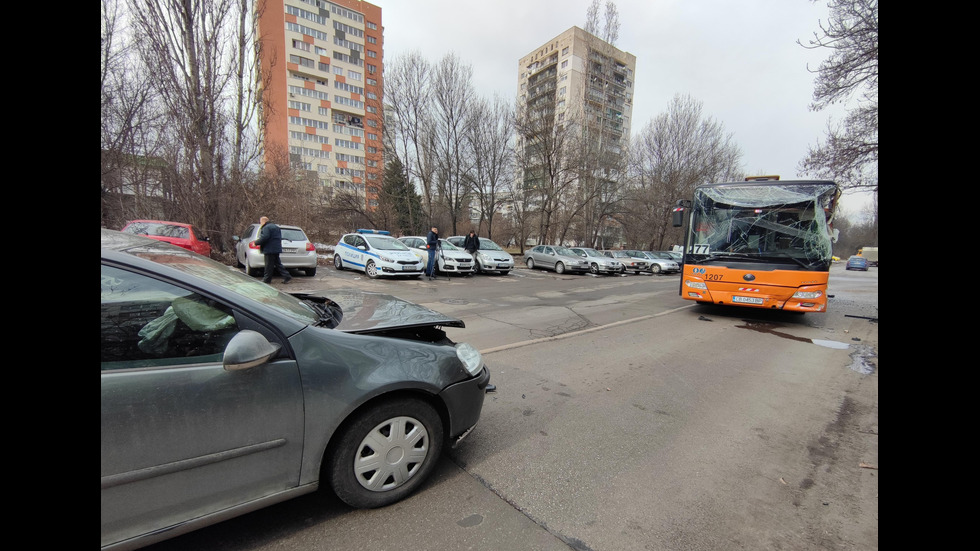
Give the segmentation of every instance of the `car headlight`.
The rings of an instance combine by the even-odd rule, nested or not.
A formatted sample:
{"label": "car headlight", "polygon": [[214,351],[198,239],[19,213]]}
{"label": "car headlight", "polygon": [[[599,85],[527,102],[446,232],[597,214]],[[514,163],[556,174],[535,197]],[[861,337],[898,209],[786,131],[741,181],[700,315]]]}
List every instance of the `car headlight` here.
{"label": "car headlight", "polygon": [[394,262],[394,260],[390,258],[383,255],[379,255],[379,259],[383,261],[383,262],[392,263]]}
{"label": "car headlight", "polygon": [[467,372],[474,376],[481,372],[483,364],[482,357],[479,351],[472,346],[466,343],[460,343],[455,346],[457,356],[464,366]]}
{"label": "car headlight", "polygon": [[802,299],[816,299],[822,296],[823,292],[818,290],[816,291],[798,291],[794,293],[793,298]]}
{"label": "car headlight", "polygon": [[480,253],[479,255],[482,260],[487,261],[492,261],[492,259],[489,255],[484,253]]}

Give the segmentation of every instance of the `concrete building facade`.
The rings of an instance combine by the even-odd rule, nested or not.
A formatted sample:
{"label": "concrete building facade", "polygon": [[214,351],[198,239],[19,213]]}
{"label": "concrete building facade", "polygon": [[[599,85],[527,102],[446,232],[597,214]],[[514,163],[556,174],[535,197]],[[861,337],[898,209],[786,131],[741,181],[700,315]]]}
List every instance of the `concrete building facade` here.
{"label": "concrete building facade", "polygon": [[633,101],[633,87],[636,59],[634,55],[623,51],[577,27],[572,27],[523,57],[518,62],[518,88],[519,108],[530,112],[553,110],[556,122],[560,124],[568,122],[590,126],[595,139],[601,141],[603,151],[613,154],[625,152],[625,143],[629,136]]}
{"label": "concrete building facade", "polygon": [[353,191],[362,196],[368,210],[376,205],[383,174],[382,146],[383,32],[381,7],[357,0],[257,0],[261,85],[264,90],[261,121],[266,163],[289,161],[292,166],[317,179],[328,196],[340,190]]}

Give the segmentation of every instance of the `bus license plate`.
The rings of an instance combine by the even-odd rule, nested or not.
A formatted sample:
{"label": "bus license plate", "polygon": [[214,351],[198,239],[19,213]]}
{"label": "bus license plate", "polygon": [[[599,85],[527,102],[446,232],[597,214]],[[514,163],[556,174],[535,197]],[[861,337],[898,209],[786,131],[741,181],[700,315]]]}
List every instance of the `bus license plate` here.
{"label": "bus license plate", "polygon": [[752,304],[757,305],[761,305],[765,302],[763,298],[755,297],[751,297],[733,296],[732,301],[736,303]]}

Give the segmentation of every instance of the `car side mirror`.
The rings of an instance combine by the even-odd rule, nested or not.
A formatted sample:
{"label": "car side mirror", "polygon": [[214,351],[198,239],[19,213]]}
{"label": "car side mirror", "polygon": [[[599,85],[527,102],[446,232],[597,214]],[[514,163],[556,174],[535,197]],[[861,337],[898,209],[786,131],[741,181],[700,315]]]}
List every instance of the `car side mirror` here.
{"label": "car side mirror", "polygon": [[250,330],[242,330],[231,339],[225,349],[223,356],[223,366],[226,371],[235,371],[248,369],[266,363],[278,354],[281,345],[271,343],[260,333]]}

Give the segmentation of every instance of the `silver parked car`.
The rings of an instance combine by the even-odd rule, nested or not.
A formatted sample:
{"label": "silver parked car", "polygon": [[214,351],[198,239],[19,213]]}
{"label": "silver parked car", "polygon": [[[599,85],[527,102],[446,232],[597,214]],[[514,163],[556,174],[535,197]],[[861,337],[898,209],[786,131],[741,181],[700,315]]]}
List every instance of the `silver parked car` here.
{"label": "silver parked car", "polygon": [[649,261],[649,266],[648,271],[654,274],[667,273],[675,273],[680,271],[680,265],[671,258],[665,258],[655,253],[649,251],[627,250],[626,252],[632,256],[638,258],[643,258]]}
{"label": "silver parked car", "polygon": [[[475,263],[473,257],[465,251],[444,239],[439,239],[441,247],[436,256],[436,264],[438,272],[449,273],[472,273],[475,269]],[[419,259],[426,263],[428,262],[428,251],[426,247],[427,242],[426,238],[417,236],[400,237],[398,239],[413,251]]]}
{"label": "silver parked car", "polygon": [[480,416],[490,375],[477,349],[449,341],[442,327],[463,327],[462,321],[387,295],[355,291],[329,291],[328,296],[290,295],[190,251],[139,236],[102,230],[101,276],[101,549],[132,549],[325,487],[353,507],[378,507],[393,503],[414,492],[432,471],[443,448],[470,433]]}
{"label": "silver parked car", "polygon": [[645,256],[641,257],[635,257],[624,250],[603,250],[603,254],[611,258],[618,260],[622,265],[621,274],[630,271],[639,274],[644,271],[648,271],[650,262]]}
{"label": "silver parked car", "polygon": [[[312,277],[316,275],[317,267],[317,255],[315,247],[301,228],[296,226],[279,225],[282,237],[282,252],[279,258],[286,269],[301,269],[308,276]],[[257,223],[248,226],[243,232],[241,236],[235,236],[236,261],[239,267],[243,267],[249,276],[260,276],[264,275],[265,261],[264,256],[255,242],[259,236],[261,225]]]}
{"label": "silver parked car", "polygon": [[[505,251],[497,244],[489,239],[480,237],[480,248],[476,255],[476,271],[482,273],[497,271],[502,275],[507,275],[510,271],[514,269],[515,263],[513,257]],[[465,236],[455,236],[447,238],[447,241],[458,247],[462,248],[465,240]]]}
{"label": "silver parked car", "polygon": [[589,271],[589,265],[584,259],[574,253],[566,247],[556,246],[538,245],[525,253],[525,263],[529,269],[540,268],[553,270],[559,274],[567,272],[584,273]]}
{"label": "silver parked car", "polygon": [[581,247],[571,247],[570,249],[573,253],[586,260],[589,266],[589,271],[594,274],[618,274],[622,272],[623,266],[619,261],[606,256],[593,248]]}

